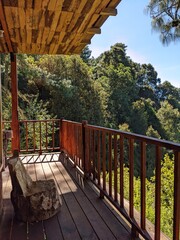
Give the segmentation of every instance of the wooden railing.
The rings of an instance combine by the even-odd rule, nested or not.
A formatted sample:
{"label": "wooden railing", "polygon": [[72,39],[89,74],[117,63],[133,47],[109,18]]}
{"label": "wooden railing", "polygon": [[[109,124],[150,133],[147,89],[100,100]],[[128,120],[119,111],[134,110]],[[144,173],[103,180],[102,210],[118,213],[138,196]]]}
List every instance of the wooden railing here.
{"label": "wooden railing", "polygon": [[[61,125],[62,134],[61,137],[61,147],[66,150],[73,161],[77,164],[99,189],[101,197],[106,196],[111,202],[129,222],[132,227],[132,236],[136,237],[139,234],[146,239],[154,239],[159,240],[164,238],[161,232],[161,165],[164,154],[167,152],[174,154],[174,204],[172,236],[174,240],[179,240],[180,222],[180,144],[179,144],[139,135],[116,130],[89,125],[85,122],[81,123],[83,124],[62,120]],[[149,154],[154,157],[155,179],[155,193],[154,200],[155,210],[154,214],[155,222],[152,235],[146,219],[146,169],[148,156]],[[138,163],[139,165],[140,187],[140,213],[138,214],[134,207],[134,166]],[[129,176],[129,200],[127,205],[124,194],[124,165],[128,166]]]}
{"label": "wooden railing", "polygon": [[[60,120],[58,119],[52,119],[50,120],[23,120],[19,121],[19,125],[20,137],[19,142],[20,150],[19,148],[20,153],[37,153],[37,151],[40,155],[43,151],[59,151],[60,147],[59,143],[60,133]],[[7,121],[3,121],[4,129],[10,129],[11,127],[11,122]],[[15,137],[17,136],[12,136]]]}
{"label": "wooden railing", "polygon": [[84,160],[85,160],[84,155],[83,136],[84,135],[83,128],[84,124],[70,121],[62,120],[61,121],[61,133],[60,142],[61,150],[62,150],[68,153],[68,155],[74,163],[74,165],[78,167],[83,171],[84,171],[84,165],[85,167]]}
{"label": "wooden railing", "polygon": [[[174,240],[179,240],[180,224],[180,144],[161,140],[144,136],[111,129],[89,125],[85,120],[81,123],[73,122],[62,119],[60,120],[28,120],[20,121],[20,152],[36,152],[60,150],[65,151],[68,155],[73,163],[84,173],[84,176],[89,178],[96,186],[100,191],[100,196],[108,198],[111,202],[127,220],[132,225],[132,236],[134,237],[139,234],[146,239],[153,239],[158,240],[162,238],[161,227],[161,192],[162,188],[161,183],[161,166],[163,157],[167,152],[174,156],[174,192],[173,203],[174,211],[172,214],[173,224],[172,235]],[[154,237],[149,229],[146,213],[147,204],[146,199],[146,175],[149,158],[152,162],[154,159],[155,179],[154,209],[154,217],[155,221],[153,231]],[[140,179],[140,210],[137,214],[134,204],[134,175],[138,175]],[[125,200],[125,188],[124,183],[125,169],[124,165],[128,170],[129,201]],[[4,128],[9,129],[11,124],[10,122],[4,122]],[[135,165],[139,172],[135,174]]]}

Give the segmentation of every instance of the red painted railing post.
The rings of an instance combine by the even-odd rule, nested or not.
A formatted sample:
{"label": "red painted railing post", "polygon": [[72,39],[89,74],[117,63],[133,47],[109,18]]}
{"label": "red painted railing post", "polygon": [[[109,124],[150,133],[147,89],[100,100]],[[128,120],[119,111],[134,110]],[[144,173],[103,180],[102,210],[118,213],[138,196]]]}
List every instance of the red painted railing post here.
{"label": "red painted railing post", "polygon": [[87,157],[87,146],[88,142],[86,142],[86,131],[85,126],[89,123],[85,120],[83,121],[82,122],[82,161],[83,167],[82,165],[84,172],[84,177],[87,178],[88,178],[89,172],[89,165]]}
{"label": "red painted railing post", "polygon": [[174,215],[173,232],[173,240],[179,240],[180,228],[180,152],[176,151],[174,153]]}
{"label": "red painted railing post", "polygon": [[64,149],[64,133],[63,122],[64,118],[61,118],[60,120],[59,129],[60,127],[59,132],[59,146],[61,152],[61,149]]}
{"label": "red painted railing post", "polygon": [[20,149],[20,136],[19,129],[18,112],[18,91],[17,74],[17,66],[16,55],[13,53],[11,53],[11,85],[12,103],[12,128],[13,132],[12,147],[12,151],[17,150],[19,151]]}

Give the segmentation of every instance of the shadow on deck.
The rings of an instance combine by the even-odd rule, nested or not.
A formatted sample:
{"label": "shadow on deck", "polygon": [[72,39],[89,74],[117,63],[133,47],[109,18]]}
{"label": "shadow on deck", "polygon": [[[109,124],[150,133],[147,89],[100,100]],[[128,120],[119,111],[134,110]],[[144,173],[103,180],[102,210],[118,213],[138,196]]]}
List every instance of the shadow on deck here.
{"label": "shadow on deck", "polygon": [[33,180],[47,179],[54,178],[57,184],[58,191],[62,200],[62,204],[61,211],[55,216],[45,221],[33,223],[23,223],[19,222],[15,219],[12,205],[10,199],[11,183],[9,173],[7,167],[5,172],[3,172],[3,190],[4,212],[0,224],[0,239],[5,240],[13,239],[14,240],[18,239],[41,240],[41,239],[52,240],[68,239],[73,240],[83,239],[84,240],[100,239],[104,240],[123,239],[123,240],[130,239],[130,228],[121,218],[107,201],[100,199],[98,191],[87,181],[83,181],[82,177],[77,172],[70,164],[63,164],[59,160],[59,153],[44,155],[39,156],[35,155],[30,155],[22,158],[23,163],[25,163],[25,166]]}

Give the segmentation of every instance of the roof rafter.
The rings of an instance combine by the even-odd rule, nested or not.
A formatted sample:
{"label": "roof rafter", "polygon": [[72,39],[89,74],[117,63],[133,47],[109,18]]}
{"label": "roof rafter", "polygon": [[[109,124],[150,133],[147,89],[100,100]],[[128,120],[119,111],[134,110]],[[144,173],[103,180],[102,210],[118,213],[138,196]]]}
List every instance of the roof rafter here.
{"label": "roof rafter", "polygon": [[2,1],[0,0],[0,19],[1,25],[3,29],[5,38],[9,52],[13,52],[13,48],[11,42],[8,30],[7,25],[5,18],[4,12],[3,10]]}

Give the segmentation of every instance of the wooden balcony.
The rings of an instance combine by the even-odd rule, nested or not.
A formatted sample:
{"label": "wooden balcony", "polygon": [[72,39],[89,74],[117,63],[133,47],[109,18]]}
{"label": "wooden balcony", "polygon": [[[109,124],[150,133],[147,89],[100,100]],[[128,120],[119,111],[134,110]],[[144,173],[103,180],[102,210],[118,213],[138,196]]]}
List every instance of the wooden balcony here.
{"label": "wooden balcony", "polygon": [[[29,233],[29,239],[35,239],[40,235],[39,239],[60,239],[101,239],[135,239],[139,237],[145,239],[170,239],[161,232],[161,204],[162,188],[161,184],[162,178],[161,165],[164,154],[167,152],[174,156],[173,204],[172,223],[172,239],[179,240],[180,218],[180,144],[151,138],[144,136],[96,126],[89,125],[86,121],[80,123],[62,120],[19,121],[20,139],[16,139],[19,143],[19,151],[24,154],[22,160],[25,164],[30,174],[34,179],[45,178],[55,178],[63,202],[62,211],[55,217],[41,223],[31,224],[20,224],[13,219],[13,211],[8,197],[10,184],[6,170],[3,174],[4,197],[5,206],[1,226],[1,234],[5,234],[2,239],[26,239]],[[147,200],[146,195],[146,162],[150,152],[154,159],[155,169],[155,178],[153,199],[154,205],[154,215],[155,223],[153,224],[148,221],[146,217]],[[138,160],[139,166],[140,192],[140,212],[136,211],[134,204],[134,173],[135,159]],[[128,188],[129,194],[129,201],[125,200],[124,183],[124,163],[126,158],[129,168]],[[62,157],[55,158],[56,154],[51,154],[59,149]],[[9,130],[11,123],[9,122],[4,122],[4,128]],[[37,154],[29,160],[28,154]],[[25,234],[24,237],[20,238],[20,234]],[[43,154],[49,152],[49,155]]]}
{"label": "wooden balcony", "polygon": [[62,206],[59,214],[47,220],[40,222],[31,224],[18,222],[14,217],[13,208],[10,200],[11,182],[7,168],[3,173],[3,186],[4,212],[1,220],[0,229],[0,239],[5,240],[14,239],[12,240],[31,239],[46,239],[50,240],[61,239],[90,239],[124,239],[130,239],[130,228],[125,221],[120,218],[115,211],[112,206],[107,200],[103,200],[99,198],[98,191],[88,181],[84,182],[82,176],[72,167],[68,161],[62,163],[59,157],[59,153],[52,153],[54,154],[30,155],[21,157],[22,161],[33,180],[51,179],[53,178],[57,184],[58,190],[62,200]]}

